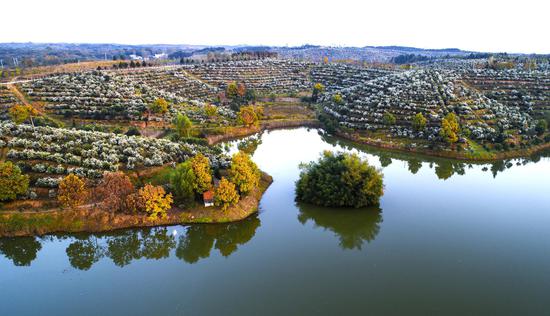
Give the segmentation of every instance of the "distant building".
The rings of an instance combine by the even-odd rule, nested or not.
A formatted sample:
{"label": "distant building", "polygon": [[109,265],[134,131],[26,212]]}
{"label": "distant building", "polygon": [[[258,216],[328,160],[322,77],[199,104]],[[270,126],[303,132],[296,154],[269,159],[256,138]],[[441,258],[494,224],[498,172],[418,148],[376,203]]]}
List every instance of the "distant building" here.
{"label": "distant building", "polygon": [[129,58],[132,60],[137,60],[141,61],[144,60],[143,57],[133,54],[132,54],[128,56],[130,57]]}
{"label": "distant building", "polygon": [[203,196],[204,206],[206,207],[210,207],[214,205],[214,192],[211,190],[209,190],[205,192],[204,191]]}
{"label": "distant building", "polygon": [[169,56],[165,53],[159,53],[161,54],[156,54],[154,55],[154,59],[165,59]]}

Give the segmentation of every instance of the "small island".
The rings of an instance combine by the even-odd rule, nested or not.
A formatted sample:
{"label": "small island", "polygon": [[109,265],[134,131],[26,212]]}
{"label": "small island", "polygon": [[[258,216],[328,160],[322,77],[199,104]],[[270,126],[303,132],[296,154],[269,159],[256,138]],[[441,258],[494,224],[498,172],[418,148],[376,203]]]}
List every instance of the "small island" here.
{"label": "small island", "polygon": [[343,153],[333,153],[329,151],[325,151],[321,156],[317,162],[312,162],[300,165],[301,169],[300,177],[296,184],[296,199],[299,201],[321,206],[342,207],[353,207],[358,208],[378,205],[384,189],[382,173],[374,167],[369,165],[367,161],[361,159],[357,154]]}

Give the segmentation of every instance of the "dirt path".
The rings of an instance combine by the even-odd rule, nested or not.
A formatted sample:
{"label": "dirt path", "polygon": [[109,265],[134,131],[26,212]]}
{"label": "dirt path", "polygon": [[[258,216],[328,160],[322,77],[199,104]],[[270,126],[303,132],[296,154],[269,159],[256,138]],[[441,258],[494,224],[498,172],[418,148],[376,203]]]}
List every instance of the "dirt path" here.
{"label": "dirt path", "polygon": [[18,88],[13,82],[11,82],[6,85],[8,88],[14,95],[19,101],[25,105],[28,105],[34,108],[39,114],[44,115],[45,115],[45,112],[41,103],[34,103],[30,101],[29,100]]}
{"label": "dirt path", "polygon": [[19,90],[13,83],[9,83],[8,82],[7,87],[19,100],[21,102],[26,105],[32,105],[28,100]]}

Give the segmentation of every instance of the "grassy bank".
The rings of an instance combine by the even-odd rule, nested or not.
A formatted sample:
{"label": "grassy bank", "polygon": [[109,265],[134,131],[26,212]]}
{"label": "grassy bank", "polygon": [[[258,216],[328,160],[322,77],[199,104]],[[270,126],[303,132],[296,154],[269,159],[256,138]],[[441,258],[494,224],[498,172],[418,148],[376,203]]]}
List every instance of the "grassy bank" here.
{"label": "grassy bank", "polygon": [[176,207],[170,209],[166,218],[153,220],[142,214],[136,215],[105,212],[97,209],[90,205],[73,210],[52,209],[38,212],[0,212],[0,237],[27,236],[42,235],[52,233],[100,232],[126,228],[159,226],[198,223],[218,223],[239,221],[258,211],[259,200],[272,182],[272,177],[265,173],[262,173],[260,185],[249,194],[245,196],[235,205],[224,211],[217,207],[196,207],[191,210],[180,209]]}

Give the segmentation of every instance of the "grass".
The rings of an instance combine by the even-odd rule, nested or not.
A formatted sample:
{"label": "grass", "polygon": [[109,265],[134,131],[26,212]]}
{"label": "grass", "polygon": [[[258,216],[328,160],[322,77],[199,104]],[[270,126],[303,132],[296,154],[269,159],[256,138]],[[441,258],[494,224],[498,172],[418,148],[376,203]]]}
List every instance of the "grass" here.
{"label": "grass", "polygon": [[142,179],[143,183],[147,183],[148,182],[154,185],[162,185],[170,182],[170,179],[175,169],[170,166],[166,166],[153,174],[150,176]]}
{"label": "grass", "polygon": [[468,149],[465,153],[466,158],[476,160],[490,160],[495,158],[495,154],[488,151],[480,145],[474,141],[470,139],[467,140],[469,147],[469,151]]}
{"label": "grass", "polygon": [[57,214],[31,214],[27,215],[21,214],[5,214],[0,216],[0,234],[20,233],[22,232],[28,235],[39,233],[45,231],[56,231],[61,230],[76,231],[81,229],[83,225],[82,220],[73,220]]}

